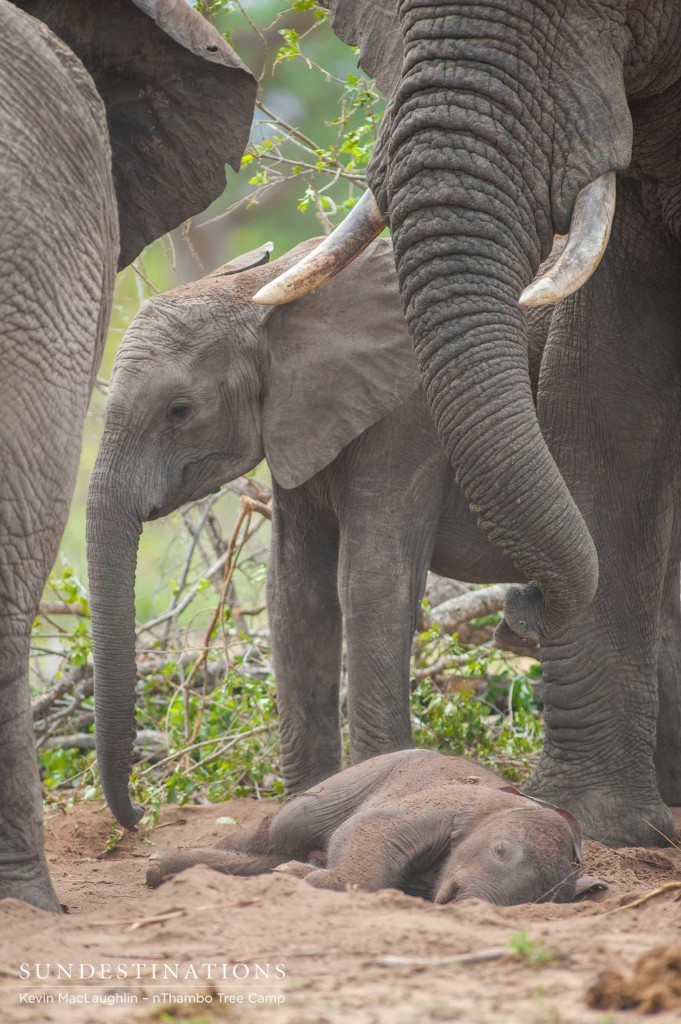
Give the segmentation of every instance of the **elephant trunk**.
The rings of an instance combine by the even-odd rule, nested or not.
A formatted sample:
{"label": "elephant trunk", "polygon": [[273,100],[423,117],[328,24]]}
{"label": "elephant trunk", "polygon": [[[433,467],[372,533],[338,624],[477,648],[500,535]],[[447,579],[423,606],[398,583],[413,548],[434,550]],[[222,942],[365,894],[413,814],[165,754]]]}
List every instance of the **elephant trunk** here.
{"label": "elephant trunk", "polygon": [[594,598],[598,580],[598,564],[594,543],[540,432],[529,379],[526,323],[518,300],[549,248],[553,236],[547,171],[538,148],[530,138],[503,136],[501,112],[486,118],[471,97],[452,97],[449,106],[429,107],[423,91],[407,80],[402,89],[413,88],[414,101],[405,96],[392,130],[389,180],[371,182],[380,204],[391,210],[391,228],[402,299],[431,412],[459,483],[491,540],[506,552],[531,583],[509,591],[497,640],[503,645],[540,641],[561,629]]}
{"label": "elephant trunk", "polygon": [[90,483],[87,508],[87,553],[90,587],[94,665],[95,724],[97,757],[104,795],[113,814],[123,827],[133,830],[144,809],[130,801],[128,787],[135,730],[135,581],[137,550],[142,527],[132,501],[127,500],[126,476],[113,465],[110,452],[118,447],[111,439],[104,439]]}

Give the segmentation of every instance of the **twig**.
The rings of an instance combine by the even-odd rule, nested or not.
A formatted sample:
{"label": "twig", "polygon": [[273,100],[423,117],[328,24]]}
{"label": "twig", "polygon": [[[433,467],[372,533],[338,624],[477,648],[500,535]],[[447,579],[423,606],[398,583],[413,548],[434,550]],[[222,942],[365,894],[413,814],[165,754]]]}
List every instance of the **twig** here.
{"label": "twig", "polygon": [[681,847],[669,836],[668,836],[650,822],[645,819],[642,819],[645,824],[649,826],[652,830],[656,832],[662,837],[673,847],[681,852]]}
{"label": "twig", "polygon": [[82,606],[78,603],[73,603],[49,601],[44,601],[40,603],[38,612],[39,616],[70,615],[84,617],[89,617],[89,612],[83,610]]}
{"label": "twig", "polygon": [[118,919],[98,920],[88,921],[88,926],[94,926],[101,927],[111,925],[119,927],[127,926],[126,930],[136,930],[147,925],[161,923],[186,915],[186,910],[182,908],[173,908],[159,914],[139,919]]}
{"label": "twig", "polygon": [[[95,750],[95,733],[76,733],[65,736],[51,736],[46,738],[42,744],[43,748],[62,749],[72,749]],[[144,744],[156,744],[156,750],[148,753],[156,753],[160,749],[167,748],[167,737],[160,732],[149,730],[139,730],[136,735],[134,745],[136,749],[141,749]]]}
{"label": "twig", "polygon": [[158,294],[159,290],[147,277],[144,272],[140,268],[139,259],[131,264],[133,270],[144,283],[150,288],[153,293]]}
{"label": "twig", "polygon": [[628,910],[642,905],[654,898],[666,892],[681,889],[681,882],[677,881],[666,883],[658,888],[653,890],[631,902],[606,912],[603,916],[607,916],[624,910]]}
{"label": "twig", "polygon": [[475,953],[458,955],[447,957],[424,958],[420,957],[407,957],[392,955],[387,955],[379,958],[373,962],[374,965],[386,967],[430,967],[456,965],[466,965],[493,961],[508,958],[515,958],[519,955],[514,950],[506,948],[491,948]]}
{"label": "twig", "polygon": [[42,719],[52,706],[56,702],[69,693],[84,679],[88,671],[87,666],[78,666],[73,669],[51,689],[34,700],[31,705],[33,722]]}
{"label": "twig", "polygon": [[229,552],[225,552],[202,576],[200,582],[194,585],[182,601],[177,604],[173,609],[170,609],[153,619],[145,623],[138,627],[137,632],[138,636],[142,633],[155,627],[165,622],[170,618],[177,617],[183,612],[202,589],[201,581],[211,579],[217,574],[227,561]]}
{"label": "twig", "polygon": [[272,511],[270,506],[258,500],[245,496],[241,496],[241,503],[242,507],[247,513],[255,512],[259,513],[264,518],[271,521],[272,517]]}
{"label": "twig", "polygon": [[[191,765],[190,770],[193,770],[228,751],[244,739],[271,729],[271,726],[263,725],[244,732],[237,733],[226,743],[221,745],[207,757]],[[181,757],[189,750],[197,749],[203,746],[218,743],[216,739],[201,741],[167,756],[149,768],[140,773],[139,778],[143,778],[164,764]],[[178,770],[177,775],[186,774],[186,770]]]}

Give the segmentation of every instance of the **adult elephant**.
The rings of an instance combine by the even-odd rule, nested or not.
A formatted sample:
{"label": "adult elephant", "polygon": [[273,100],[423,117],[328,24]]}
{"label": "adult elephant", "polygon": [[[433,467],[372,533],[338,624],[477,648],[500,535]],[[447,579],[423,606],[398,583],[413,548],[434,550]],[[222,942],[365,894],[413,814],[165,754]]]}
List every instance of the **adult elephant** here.
{"label": "adult elephant", "polygon": [[29,0],[19,5],[0,2],[0,477],[0,897],[15,897],[52,911],[60,909],[47,872],[43,848],[41,788],[37,770],[26,674],[30,631],[67,516],[77,468],[83,422],[108,323],[116,265],[126,266],[148,242],[204,207],[224,188],[224,162],[237,168],[247,139],[255,95],[255,80],[216,31],[181,0],[113,0],[95,6],[84,0]]}
{"label": "adult elephant", "polygon": [[[287,301],[342,265],[386,219],[392,231],[401,295],[431,411],[459,481],[485,529],[533,583],[510,593],[498,638],[504,643],[517,634],[542,642],[547,730],[543,756],[527,789],[573,811],[592,836],[619,843],[646,843],[673,830],[672,818],[660,798],[654,767],[657,707],[663,705],[656,755],[661,789],[667,802],[681,803],[681,694],[677,506],[681,388],[681,153],[681,4],[638,0],[487,0],[483,2],[407,0],[331,0],[332,22],[343,40],[361,45],[360,62],[392,95],[367,177],[373,194],[324,250],[258,301]],[[528,304],[556,302],[534,410],[527,369],[525,322],[519,299]],[[551,274],[531,283],[556,234],[570,232],[570,242]],[[617,206],[611,240],[598,272],[583,287],[604,251],[611,225],[617,175]],[[658,702],[656,670],[661,649],[661,694]]]}

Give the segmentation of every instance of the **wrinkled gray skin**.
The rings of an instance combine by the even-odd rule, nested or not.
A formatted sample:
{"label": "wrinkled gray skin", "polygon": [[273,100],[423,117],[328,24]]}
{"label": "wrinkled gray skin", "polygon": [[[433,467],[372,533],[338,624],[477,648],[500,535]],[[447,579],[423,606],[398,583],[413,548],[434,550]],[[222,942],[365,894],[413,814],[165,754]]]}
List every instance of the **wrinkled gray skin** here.
{"label": "wrinkled gray skin", "polygon": [[315,887],[342,891],[351,886],[370,891],[393,887],[443,904],[476,897],[500,905],[550,901],[566,902],[602,884],[581,875],[582,861],[579,827],[567,812],[544,806],[524,796],[491,771],[467,759],[423,750],[409,750],[382,755],[347,769],[291,800],[257,826],[232,832],[212,847],[182,850],[166,849],[151,856],[147,871],[147,883],[153,886],[189,866],[202,863],[226,874],[251,875],[265,873],[282,865]]}
{"label": "wrinkled gray skin", "polygon": [[[655,759],[665,800],[681,803],[681,633],[679,629],[679,534],[677,520],[681,434],[681,158],[681,5],[675,0],[449,0],[330,0],[334,27],[343,40],[361,45],[360,63],[393,95],[367,176],[372,190],[390,223],[402,298],[430,411],[462,488],[492,538],[533,583],[507,600],[506,624],[517,633],[541,639],[547,731],[545,746],[529,790],[571,810],[593,836],[624,843],[648,843],[651,826],[671,835],[672,822],[656,786]],[[535,411],[527,370],[525,328],[517,299],[550,249],[554,232],[567,232],[577,191],[611,168],[619,172],[614,231],[603,263],[587,285],[556,308],[542,365]],[[656,669],[660,651],[666,655],[657,750],[654,754],[658,709]]]}
{"label": "wrinkled gray skin", "polygon": [[88,559],[94,646],[97,749],[103,788],[112,811],[123,825],[131,828],[140,809],[131,807],[128,792],[135,696],[134,578],[137,542],[143,522],[165,514],[254,468],[266,455],[273,477],[273,524],[268,576],[268,603],[280,718],[282,767],[288,794],[300,792],[341,769],[339,694],[342,626],[346,635],[352,761],[410,746],[409,659],[416,617],[429,565],[441,574],[474,581],[519,578],[516,570],[480,532],[457,485],[427,412],[399,299],[390,242],[378,239],[342,277],[307,298],[273,311],[249,302],[253,292],[315,245],[312,239],[270,265],[233,272],[268,255],[257,251],[193,283],[147,300],[130,326],[119,350],[110,383],[105,429],[88,496]]}
{"label": "wrinkled gray skin", "polygon": [[[523,580],[515,568],[478,528],[439,442],[425,402],[398,297],[390,243],[379,239],[341,276],[310,297],[274,310],[252,304],[249,296],[316,244],[312,239],[269,266],[242,269],[267,259],[267,251],[250,253],[201,280],[146,301],[120,346],[111,382],[105,430],[88,500],[88,552],[94,644],[98,760],[106,797],[119,822],[131,828],[140,810],[130,805],[128,783],[134,723],[135,652],[134,579],[137,541],[143,521],[161,516],[253,468],[266,454],[273,476],[273,529],[268,575],[268,600],[281,732],[281,762],[288,795],[301,792],[342,768],[338,704],[342,626],[346,634],[351,754],[354,762],[410,745],[409,662],[415,622],[429,567],[441,575],[478,582]],[[544,312],[531,318],[530,359],[535,380],[549,323]],[[662,659],[661,687],[672,675],[670,657]]]}
{"label": "wrinkled gray skin", "polygon": [[[177,0],[150,0],[144,13],[128,0],[112,0],[97,6],[72,0],[59,4],[38,0],[21,6],[48,20],[53,32],[23,10],[0,0],[0,523],[0,897],[16,897],[46,909],[60,910],[46,868],[43,846],[41,787],[37,769],[27,681],[29,635],[66,520],[78,465],[82,425],[103,347],[120,245],[123,266],[137,255],[144,244],[209,203],[224,185],[224,160],[237,164],[246,141],[253,103],[254,80],[221,39],[199,16]],[[197,50],[194,54],[179,41],[189,33]],[[154,11],[164,19],[168,35],[151,19]],[[206,104],[216,127],[207,125]],[[214,45],[209,57],[199,51]],[[195,138],[191,117],[198,118]],[[54,33],[68,39],[70,50]],[[184,95],[189,77],[193,90]]]}

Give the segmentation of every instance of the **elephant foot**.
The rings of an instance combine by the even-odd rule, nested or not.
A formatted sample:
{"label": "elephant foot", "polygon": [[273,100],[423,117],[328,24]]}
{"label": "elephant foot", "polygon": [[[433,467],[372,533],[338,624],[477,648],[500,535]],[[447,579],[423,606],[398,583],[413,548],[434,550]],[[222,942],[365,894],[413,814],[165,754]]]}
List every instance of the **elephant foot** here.
{"label": "elephant foot", "polygon": [[681,750],[664,748],[658,749],[655,760],[657,783],[661,798],[667,806],[681,807]]}
{"label": "elephant foot", "polygon": [[146,873],[146,885],[152,888],[156,888],[169,878],[192,866],[203,864],[219,870],[222,861],[229,861],[229,857],[211,848],[203,849],[199,848],[184,850],[173,848],[161,848],[149,857]]}
{"label": "elephant foot", "polygon": [[151,888],[156,888],[166,879],[183,869],[175,865],[173,854],[180,851],[165,849],[156,852],[150,856],[147,866],[146,873],[146,885]]}
{"label": "elephant foot", "polygon": [[541,761],[532,777],[521,787],[523,792],[570,811],[580,824],[585,839],[593,839],[609,846],[669,846],[675,834],[675,824],[671,812],[656,793],[640,794],[640,784],[628,786],[620,779],[616,787],[611,782],[599,781],[593,774],[585,785],[583,778],[572,783],[564,766],[554,774],[547,772]]}
{"label": "elephant foot", "polygon": [[307,883],[317,888],[343,892],[347,891],[350,886],[346,881],[342,880],[335,871],[323,868],[313,870],[304,877]]}
{"label": "elephant foot", "polygon": [[316,866],[312,864],[294,860],[290,860],[273,868],[273,872],[285,874],[301,879],[310,877],[308,876],[317,870]]}
{"label": "elephant foot", "polygon": [[29,858],[25,860],[8,862],[6,856],[0,856],[0,899],[11,898],[23,901],[40,909],[62,914],[63,908],[55,893],[44,862]]}
{"label": "elephant foot", "polygon": [[241,851],[225,850],[215,847],[182,850],[170,848],[161,848],[149,858],[146,874],[146,884],[154,889],[170,877],[192,866],[203,865],[223,874],[243,876],[251,876],[267,874],[289,859],[286,855],[270,854],[255,854]]}

